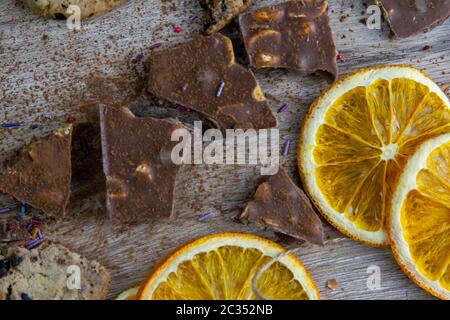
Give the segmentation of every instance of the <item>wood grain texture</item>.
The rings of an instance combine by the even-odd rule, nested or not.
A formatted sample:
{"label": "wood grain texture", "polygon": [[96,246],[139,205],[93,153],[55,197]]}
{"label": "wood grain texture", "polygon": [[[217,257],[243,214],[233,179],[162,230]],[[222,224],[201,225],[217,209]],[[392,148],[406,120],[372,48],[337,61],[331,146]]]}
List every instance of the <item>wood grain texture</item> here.
{"label": "wood grain texture", "polygon": [[[134,63],[132,58],[141,53],[145,58],[154,43],[163,42],[163,48],[195,36],[201,28],[201,10],[196,0],[178,1],[134,0],[106,15],[82,24],[82,32],[71,32],[62,21],[46,21],[30,14],[18,1],[6,0],[0,2],[0,122],[21,122],[40,125],[36,130],[26,127],[11,129],[0,128],[0,160],[5,159],[31,139],[45,135],[66,121],[67,115],[74,115],[80,121],[95,119],[99,104],[129,105],[137,115],[176,116],[190,123],[197,115],[181,113],[173,108],[163,108],[141,98],[140,93],[144,85],[145,72],[142,62]],[[45,234],[50,238],[65,244],[90,258],[95,258],[109,268],[112,274],[110,297],[142,280],[150,268],[162,257],[186,241],[196,237],[217,232],[231,231],[248,232],[271,238],[290,248],[299,247],[296,252],[311,273],[324,299],[422,299],[433,298],[406,278],[397,266],[388,249],[371,248],[349,240],[326,225],[327,241],[323,247],[291,242],[271,232],[231,222],[231,218],[240,213],[249,197],[255,190],[259,174],[258,168],[250,166],[201,166],[182,167],[177,181],[175,205],[177,217],[168,221],[153,221],[137,226],[116,226],[107,220],[103,208],[102,193],[71,206],[70,216],[65,221],[48,224]],[[341,75],[371,65],[398,63],[410,64],[426,72],[439,84],[448,90],[450,82],[450,21],[427,33],[401,40],[390,40],[388,26],[383,23],[382,30],[370,30],[361,22],[367,15],[364,8],[372,1],[329,0],[329,12],[335,42],[344,59],[339,65]],[[280,104],[289,103],[287,112],[277,114],[282,142],[292,139],[290,153],[284,160],[286,168],[295,181],[299,182],[295,158],[299,127],[310,104],[328,84],[321,78],[284,70],[262,70],[255,73],[275,112]],[[366,285],[368,276],[367,267],[377,265],[381,270],[381,289],[369,290]],[[202,224],[196,221],[198,215],[212,210],[220,214]],[[335,278],[340,286],[335,290],[327,289],[326,281]],[[262,0],[254,7],[281,2]],[[183,28],[181,33],[173,32],[175,25]],[[229,34],[236,39],[238,33],[230,29]]]}

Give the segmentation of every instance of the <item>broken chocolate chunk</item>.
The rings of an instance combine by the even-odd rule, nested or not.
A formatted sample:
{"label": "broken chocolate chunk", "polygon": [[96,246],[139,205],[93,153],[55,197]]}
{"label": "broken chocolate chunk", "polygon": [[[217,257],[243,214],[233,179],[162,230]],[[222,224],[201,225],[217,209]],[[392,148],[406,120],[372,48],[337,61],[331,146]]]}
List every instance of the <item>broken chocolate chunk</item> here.
{"label": "broken chocolate chunk", "polygon": [[149,61],[149,82],[147,91],[152,93],[161,98],[184,106],[197,111],[201,113],[222,129],[228,129],[239,128],[243,129],[252,128],[256,129],[276,127],[276,120],[270,109],[263,93],[252,72],[235,62],[233,48],[230,39],[218,34],[213,36],[203,36],[174,48],[151,53]]}
{"label": "broken chocolate chunk", "polygon": [[252,12],[244,14],[240,17],[240,27],[251,66],[255,68],[285,68],[312,73],[323,74],[331,80],[337,78],[336,50],[331,31],[327,14],[327,1],[318,0],[310,1],[292,1],[272,6],[261,8]]}
{"label": "broken chocolate chunk", "polygon": [[382,8],[384,16],[390,26],[391,30],[396,37],[403,38],[408,37],[417,33],[426,31],[444,22],[450,15],[450,0],[377,0],[378,5]]}
{"label": "broken chocolate chunk", "polygon": [[63,216],[70,194],[71,170],[71,148],[72,126],[68,125],[55,131],[54,133],[43,139],[36,141],[25,147],[14,157],[6,163],[6,170],[0,176],[0,190],[11,195],[20,201],[28,204],[53,216]]}
{"label": "broken chocolate chunk", "polygon": [[178,143],[171,141],[172,132],[177,129],[186,128],[179,122],[173,119],[165,120],[150,118],[137,118],[126,108],[100,107],[101,138],[103,157],[103,168],[106,178],[106,187],[107,191],[106,198],[108,215],[114,220],[125,222],[139,222],[148,221],[152,218],[172,216],[173,208],[173,194],[176,177],[179,167],[171,161],[171,150]]}
{"label": "broken chocolate chunk", "polygon": [[323,245],[324,237],[323,229],[321,221],[315,212],[308,198],[301,189],[298,188],[289,177],[283,168],[280,168],[278,173],[268,178],[258,186],[253,200],[249,202],[247,206],[241,215],[241,220],[253,222],[261,226],[270,228],[276,231],[301,240],[305,240],[315,244]]}
{"label": "broken chocolate chunk", "polygon": [[223,28],[228,24],[241,13],[245,10],[256,1],[254,0],[199,0],[201,6],[206,12],[206,21],[204,26],[204,30],[206,34],[211,34],[215,33]]}

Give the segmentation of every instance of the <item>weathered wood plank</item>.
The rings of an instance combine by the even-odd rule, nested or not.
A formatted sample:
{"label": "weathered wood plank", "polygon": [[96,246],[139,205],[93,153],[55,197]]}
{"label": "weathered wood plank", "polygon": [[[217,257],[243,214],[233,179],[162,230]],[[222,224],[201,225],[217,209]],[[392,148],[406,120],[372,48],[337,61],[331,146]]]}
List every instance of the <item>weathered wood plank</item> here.
{"label": "weathered wood plank", "polygon": [[[141,63],[131,63],[137,53],[146,54],[153,43],[162,42],[164,47],[170,43],[184,41],[198,33],[202,22],[192,17],[202,15],[196,0],[178,1],[157,1],[135,0],[103,17],[84,23],[82,32],[70,32],[61,21],[45,21],[32,15],[17,1],[7,0],[0,2],[0,122],[22,122],[41,125],[33,130],[28,127],[13,129],[0,129],[0,161],[36,136],[43,136],[64,122],[69,113],[81,121],[95,117],[99,104],[131,105],[136,114],[166,115],[177,116],[190,121],[196,117],[157,107],[138,97],[144,83],[145,72]],[[259,174],[256,167],[220,166],[190,166],[182,169],[177,184],[176,209],[178,216],[174,221],[156,221],[138,226],[116,226],[107,221],[101,208],[93,215],[91,209],[102,203],[102,196],[84,202],[72,212],[78,216],[48,227],[46,235],[106,264],[112,272],[111,296],[143,279],[148,269],[163,256],[184,242],[195,237],[216,232],[235,231],[255,233],[284,243],[280,238],[267,231],[232,223],[230,218],[240,212],[249,196],[254,191]],[[371,248],[346,239],[327,225],[326,231],[328,240],[325,246],[319,247],[303,244],[297,253],[312,274],[324,298],[335,299],[418,299],[430,297],[406,278],[395,264],[388,249]],[[359,21],[366,17],[364,4],[372,1],[331,0],[329,12],[336,44],[344,59],[339,65],[341,75],[371,65],[397,63],[411,64],[425,71],[439,84],[448,88],[450,81],[448,66],[450,62],[450,22],[446,23],[430,32],[402,40],[389,40],[387,27],[384,23],[381,30],[370,30]],[[285,113],[277,114],[282,141],[292,139],[291,151],[284,162],[289,172],[298,183],[295,156],[298,129],[311,102],[328,84],[320,78],[282,70],[256,71],[256,76],[270,99],[275,112],[280,103],[289,103],[289,108]],[[367,268],[370,264],[381,267],[381,289],[372,291],[367,288]],[[196,222],[197,215],[208,210],[216,210],[222,214],[204,223]],[[333,278],[339,282],[339,288],[333,292],[326,287],[326,281]],[[281,1],[258,0],[258,7]],[[184,32],[175,33],[172,28],[178,24]],[[289,247],[297,246],[292,243],[285,243]],[[427,50],[421,50],[427,45],[432,47]]]}

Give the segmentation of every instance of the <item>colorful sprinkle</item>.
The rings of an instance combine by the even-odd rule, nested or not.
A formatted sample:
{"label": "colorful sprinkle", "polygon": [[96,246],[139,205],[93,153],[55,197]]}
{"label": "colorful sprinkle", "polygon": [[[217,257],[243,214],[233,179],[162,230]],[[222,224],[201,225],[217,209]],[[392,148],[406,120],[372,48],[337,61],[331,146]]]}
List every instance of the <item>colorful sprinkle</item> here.
{"label": "colorful sprinkle", "polygon": [[180,26],[176,26],[174,29],[175,34],[176,33],[180,33],[182,30]]}
{"label": "colorful sprinkle", "polygon": [[289,149],[291,141],[289,138],[286,142],[284,149],[283,155],[286,156],[288,155],[289,151]]}
{"label": "colorful sprinkle", "polygon": [[29,127],[33,130],[38,128],[39,126],[36,124],[34,124]]}
{"label": "colorful sprinkle", "polygon": [[5,213],[7,213],[13,210],[15,208],[0,208],[0,214]]}
{"label": "colorful sprinkle", "polygon": [[36,239],[27,241],[25,244],[25,246],[27,249],[31,249],[35,248],[40,245],[40,244],[44,242],[44,239],[40,239],[38,238]]}
{"label": "colorful sprinkle", "polygon": [[214,216],[214,213],[210,212],[212,213],[208,213],[201,216],[197,219],[197,221],[202,222],[203,222],[209,219]]}
{"label": "colorful sprinkle", "polygon": [[28,206],[25,204],[21,204],[19,208],[19,212],[22,214],[26,213],[28,210]]}
{"label": "colorful sprinkle", "polygon": [[136,62],[140,62],[143,58],[143,55],[141,54],[137,54],[134,59]]}
{"label": "colorful sprinkle", "polygon": [[30,233],[32,238],[32,239],[36,239],[38,235],[39,229],[37,228],[33,228]]}
{"label": "colorful sprinkle", "polygon": [[342,62],[344,61],[343,57],[341,53],[338,53],[337,57],[337,61]]}
{"label": "colorful sprinkle", "polygon": [[71,116],[70,115],[67,119],[67,122],[71,124],[75,122],[76,121],[75,117]]}
{"label": "colorful sprinkle", "polygon": [[24,125],[25,124],[19,123],[2,123],[4,124],[0,124],[0,127],[9,128],[16,127],[20,127]]}
{"label": "colorful sprinkle", "polygon": [[162,43],[156,43],[152,45],[151,44],[150,49],[155,49],[161,47]]}
{"label": "colorful sprinkle", "polygon": [[219,86],[216,92],[216,97],[220,97],[221,96],[225,86],[225,82],[223,81],[222,81]]}
{"label": "colorful sprinkle", "polygon": [[277,113],[281,113],[283,112],[288,108],[288,104],[284,103],[286,104],[282,104],[277,111]]}

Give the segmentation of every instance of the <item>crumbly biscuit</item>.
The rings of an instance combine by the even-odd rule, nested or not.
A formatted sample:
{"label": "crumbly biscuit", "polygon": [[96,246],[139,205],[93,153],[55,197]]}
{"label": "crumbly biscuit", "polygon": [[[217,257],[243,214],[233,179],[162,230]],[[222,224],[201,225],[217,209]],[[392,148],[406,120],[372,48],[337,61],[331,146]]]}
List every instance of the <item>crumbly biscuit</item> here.
{"label": "crumbly biscuit", "polygon": [[[9,247],[0,254],[0,300],[93,300],[106,298],[110,277],[108,271],[97,262],[88,260],[58,244],[44,245],[37,249],[28,250],[20,247]],[[76,289],[77,281],[70,282],[78,270],[80,271],[80,287]],[[73,283],[75,288],[70,288]]]}

